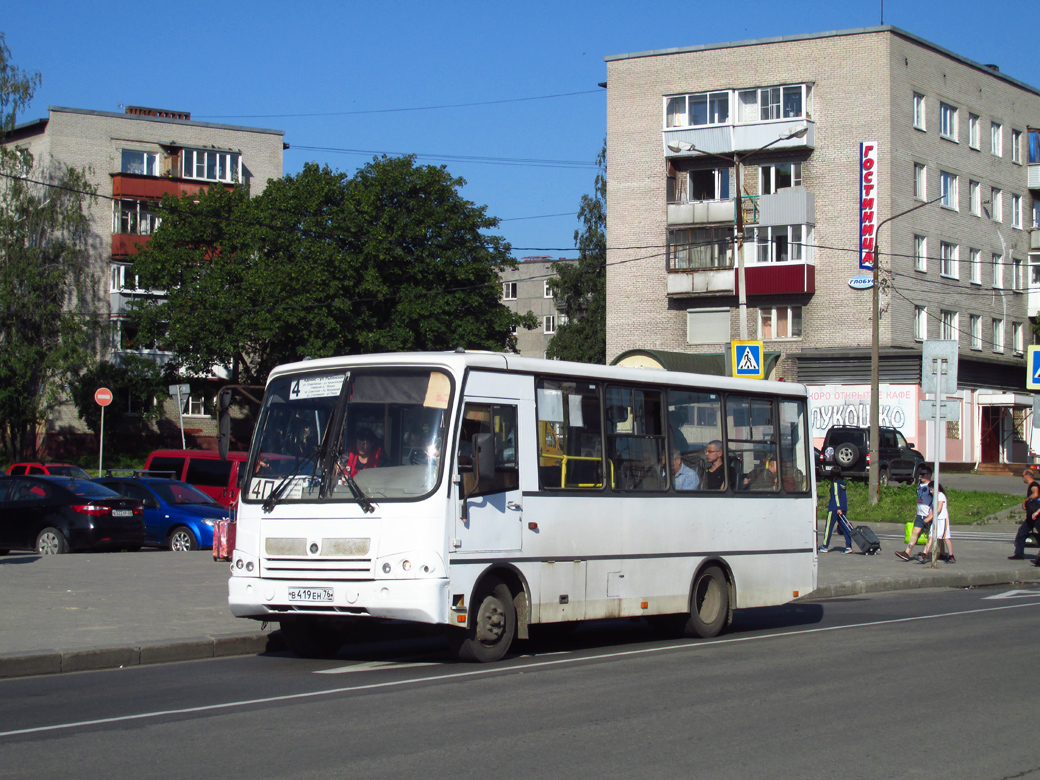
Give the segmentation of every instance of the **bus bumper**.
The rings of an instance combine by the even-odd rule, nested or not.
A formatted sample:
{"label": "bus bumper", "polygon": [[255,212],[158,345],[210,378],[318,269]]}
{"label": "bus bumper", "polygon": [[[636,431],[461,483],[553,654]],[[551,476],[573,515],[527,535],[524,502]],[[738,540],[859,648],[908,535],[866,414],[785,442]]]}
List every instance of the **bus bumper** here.
{"label": "bus bumper", "polygon": [[[450,599],[448,578],[407,580],[396,579],[361,581],[309,581],[277,580],[232,576],[229,580],[229,605],[234,616],[274,621],[282,617],[308,615],[381,618],[433,624],[449,623]],[[332,593],[332,601],[298,600],[301,591],[310,591],[309,597],[329,589]]]}

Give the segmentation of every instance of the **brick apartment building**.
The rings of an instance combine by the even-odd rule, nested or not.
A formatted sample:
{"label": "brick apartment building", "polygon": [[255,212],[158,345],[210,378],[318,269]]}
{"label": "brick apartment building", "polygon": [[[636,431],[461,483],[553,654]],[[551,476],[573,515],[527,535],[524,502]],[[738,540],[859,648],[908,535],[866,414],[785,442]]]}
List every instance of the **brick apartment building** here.
{"label": "brick apartment building", "polygon": [[[214,186],[231,186],[235,181],[247,184],[254,195],[261,191],[269,179],[282,177],[283,131],[192,121],[188,113],[129,106],[123,114],[50,106],[47,118],[20,124],[5,138],[6,145],[32,152],[38,170],[57,164],[86,170],[100,196],[89,209],[97,271],[103,285],[102,297],[108,299],[113,336],[111,346],[101,357],[116,363],[129,351],[146,356],[163,365],[171,355],[137,345],[126,317],[128,301],[156,293],[140,288],[130,266],[139,244],[146,244],[159,222],[155,206],[164,194],[182,195]],[[192,380],[192,396],[184,399],[185,428],[189,435],[189,446],[207,442],[217,432],[213,398],[220,381]],[[47,422],[47,433],[68,440],[87,430],[69,403]],[[179,415],[176,401],[169,401],[165,409],[165,417],[176,425]],[[209,380],[221,380],[219,367]]]}
{"label": "brick apartment building", "polygon": [[539,318],[539,326],[533,330],[517,328],[515,332],[519,354],[525,357],[544,358],[548,344],[559,325],[566,321],[566,314],[560,310],[556,300],[549,289],[548,282],[556,276],[552,268],[552,262],[569,262],[565,257],[555,261],[551,256],[531,256],[522,258],[517,268],[504,271],[500,274],[502,281],[502,303],[512,311],[524,314],[530,311]]}
{"label": "brick apartment building", "polygon": [[[947,423],[939,455],[946,462],[1023,462],[1029,457],[1031,396],[1025,392],[1024,355],[1040,305],[1040,112],[1040,90],[893,27],[870,28],[654,51],[607,57],[608,360],[648,351],[721,355],[739,335],[739,278],[734,237],[737,207],[742,211],[748,336],[778,355],[769,377],[803,382],[812,388],[814,437],[820,438],[831,424],[868,424],[872,309],[870,289],[853,289],[849,279],[869,272],[859,268],[861,237],[861,143],[875,146],[873,225],[922,204],[919,209],[885,224],[878,233],[882,287],[880,330],[881,423],[894,425],[932,459],[932,423],[918,422],[922,342],[926,339],[959,339],[958,422]],[[741,160],[739,194],[733,158]]]}

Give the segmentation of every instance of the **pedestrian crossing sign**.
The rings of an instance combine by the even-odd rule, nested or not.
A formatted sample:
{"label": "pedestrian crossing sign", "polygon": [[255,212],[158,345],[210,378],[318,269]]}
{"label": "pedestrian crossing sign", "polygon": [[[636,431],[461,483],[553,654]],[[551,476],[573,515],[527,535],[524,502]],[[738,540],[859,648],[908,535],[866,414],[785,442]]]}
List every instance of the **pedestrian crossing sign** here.
{"label": "pedestrian crossing sign", "polygon": [[733,372],[733,376],[745,378],[764,379],[763,343],[759,341],[732,341],[731,346],[731,352]]}
{"label": "pedestrian crossing sign", "polygon": [[1026,385],[1029,390],[1040,390],[1040,345],[1031,345],[1027,347],[1027,367]]}

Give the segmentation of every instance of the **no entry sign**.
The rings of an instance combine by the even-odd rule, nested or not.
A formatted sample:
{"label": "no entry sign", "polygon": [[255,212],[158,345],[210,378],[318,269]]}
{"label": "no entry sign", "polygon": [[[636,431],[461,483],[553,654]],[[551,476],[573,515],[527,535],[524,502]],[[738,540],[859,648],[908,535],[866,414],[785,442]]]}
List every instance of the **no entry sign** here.
{"label": "no entry sign", "polygon": [[112,392],[108,389],[103,387],[95,391],[94,398],[97,404],[103,407],[107,406],[112,402],[113,398]]}

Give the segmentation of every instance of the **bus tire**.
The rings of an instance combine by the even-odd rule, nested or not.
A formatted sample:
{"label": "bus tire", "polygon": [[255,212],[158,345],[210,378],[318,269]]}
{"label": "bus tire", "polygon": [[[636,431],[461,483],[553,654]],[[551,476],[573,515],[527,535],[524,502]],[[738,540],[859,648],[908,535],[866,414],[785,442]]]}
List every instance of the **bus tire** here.
{"label": "bus tire", "polygon": [[297,656],[305,658],[330,658],[336,655],[344,643],[344,636],[335,626],[315,620],[293,620],[281,622],[280,629],[282,638],[287,648]]}
{"label": "bus tire", "polygon": [[708,566],[695,579],[691,601],[690,618],[687,627],[687,634],[703,638],[717,637],[726,624],[729,613],[729,588],[726,578],[721,569],[715,566]]}
{"label": "bus tire", "polygon": [[453,652],[459,660],[485,663],[501,660],[509,650],[516,633],[516,615],[512,594],[508,586],[497,578],[487,578],[474,593],[473,603],[477,606],[476,612],[471,615],[471,625],[465,629],[453,629],[448,636]]}

